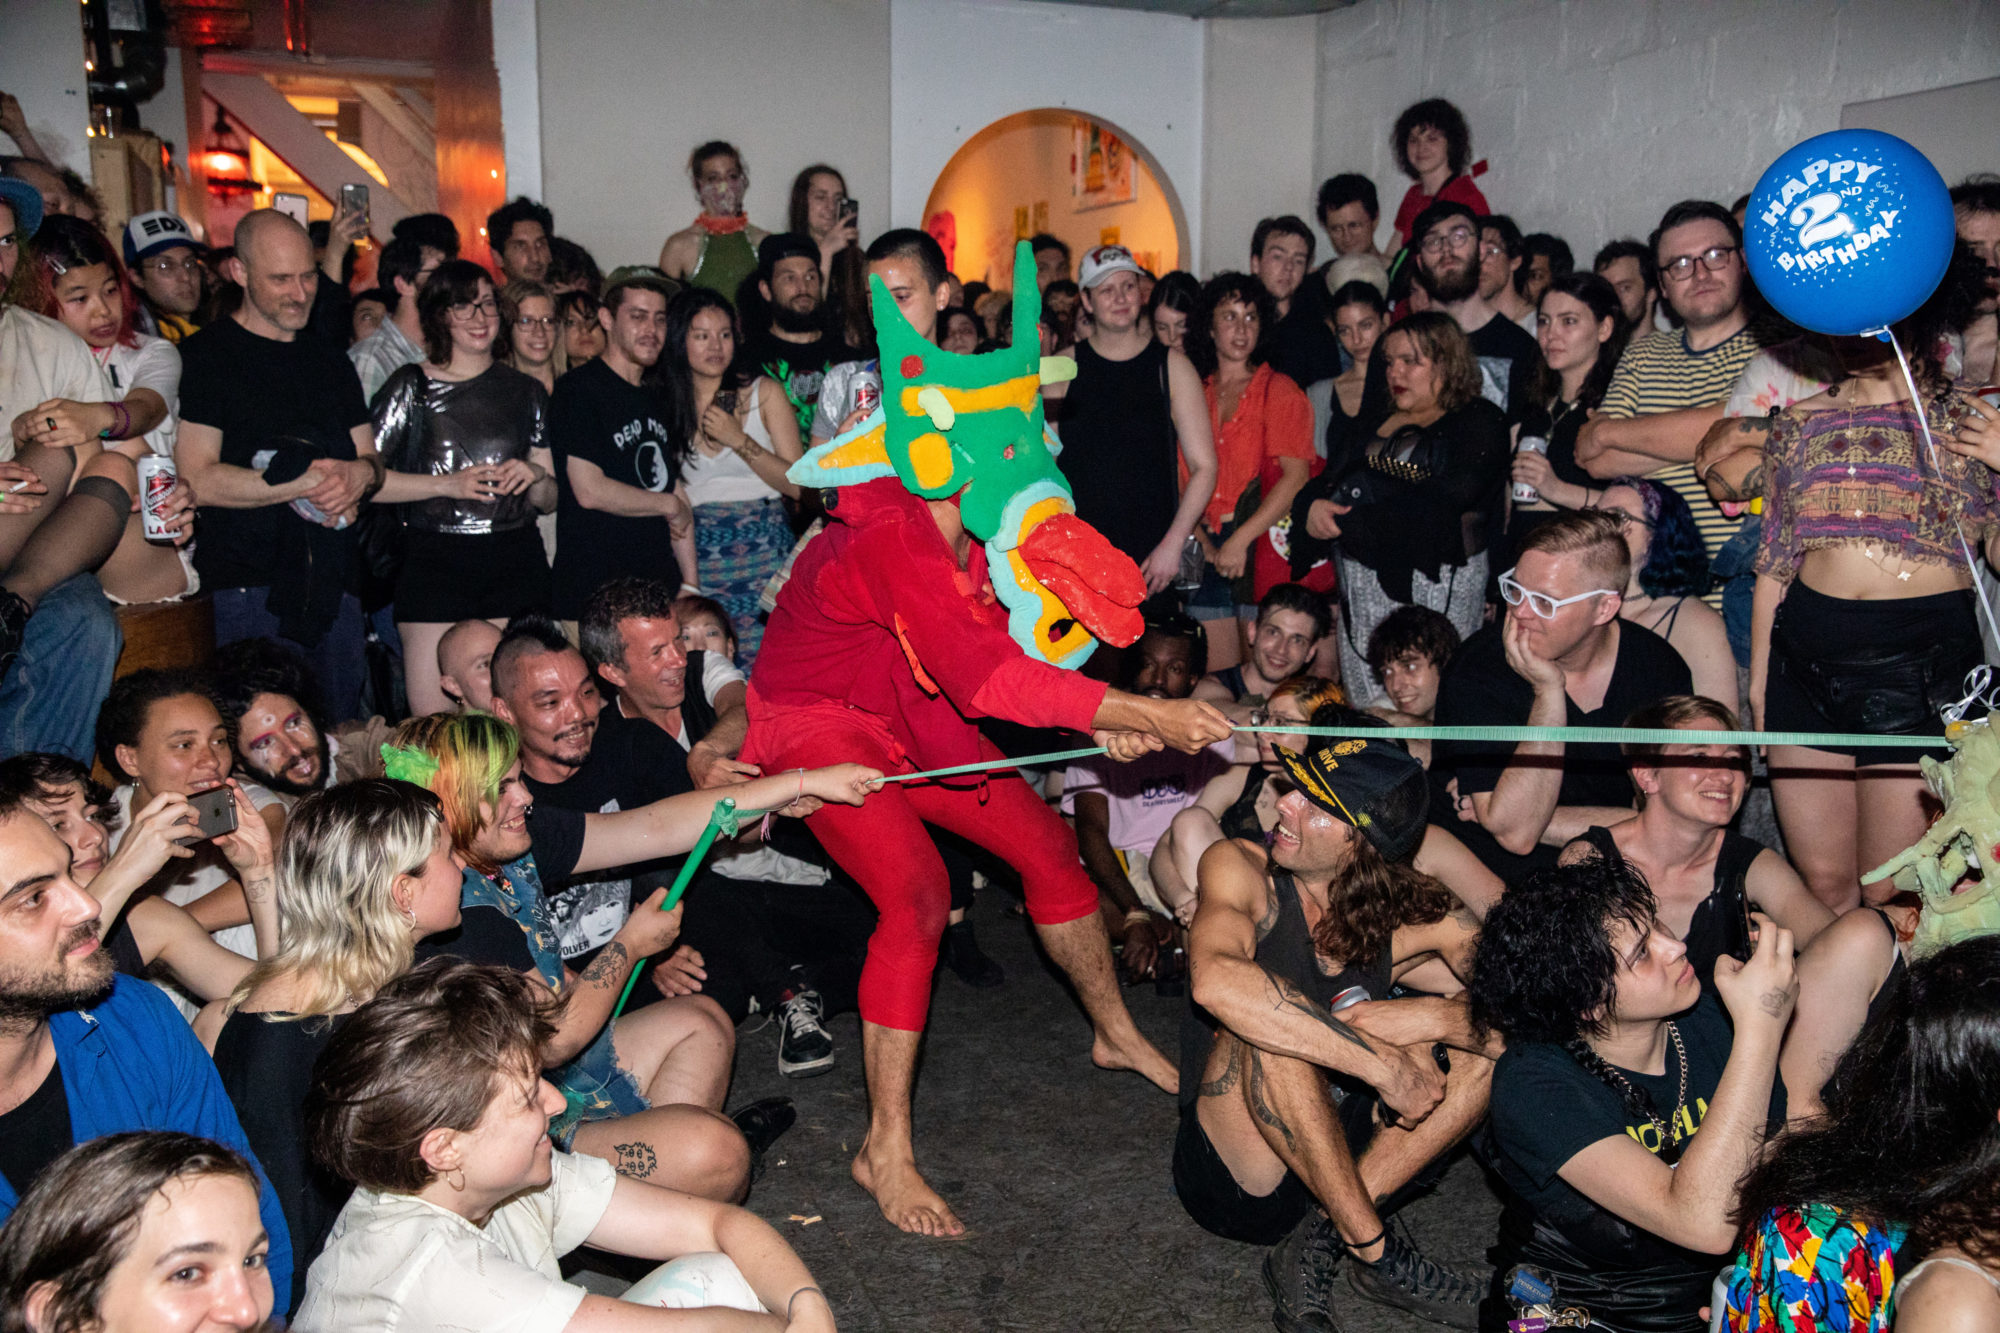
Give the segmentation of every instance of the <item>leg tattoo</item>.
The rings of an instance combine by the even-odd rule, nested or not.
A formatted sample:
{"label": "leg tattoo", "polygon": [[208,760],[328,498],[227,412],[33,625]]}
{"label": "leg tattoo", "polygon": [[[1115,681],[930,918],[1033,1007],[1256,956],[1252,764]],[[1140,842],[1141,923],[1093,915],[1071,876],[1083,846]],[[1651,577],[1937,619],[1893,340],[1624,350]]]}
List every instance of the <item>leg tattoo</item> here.
{"label": "leg tattoo", "polygon": [[614,1144],[615,1160],[614,1165],[618,1174],[637,1179],[649,1179],[656,1169],[657,1161],[654,1148],[642,1142]]}
{"label": "leg tattoo", "polygon": [[1249,1072],[1247,1090],[1248,1103],[1253,1113],[1260,1122],[1279,1133],[1283,1138],[1288,1150],[1296,1152],[1295,1134],[1277,1109],[1270,1104],[1265,1094],[1265,1080],[1260,1053],[1254,1047],[1249,1050]]}
{"label": "leg tattoo", "polygon": [[1240,1080],[1243,1052],[1246,1044],[1226,1032],[1222,1039],[1229,1043],[1229,1057],[1225,1068],[1215,1079],[1199,1084],[1198,1093],[1200,1097],[1221,1097],[1234,1089]]}

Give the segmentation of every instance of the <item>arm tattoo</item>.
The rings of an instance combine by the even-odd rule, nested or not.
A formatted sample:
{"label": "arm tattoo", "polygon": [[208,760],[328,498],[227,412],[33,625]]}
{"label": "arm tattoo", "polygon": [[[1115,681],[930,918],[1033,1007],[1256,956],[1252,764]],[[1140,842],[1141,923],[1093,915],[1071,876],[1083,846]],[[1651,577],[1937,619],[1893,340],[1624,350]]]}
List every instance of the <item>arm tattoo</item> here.
{"label": "arm tattoo", "polygon": [[1273,1006],[1274,1011],[1289,1008],[1307,1016],[1338,1036],[1373,1054],[1374,1049],[1357,1030],[1315,1004],[1295,985],[1284,978],[1267,973],[1277,999]]}
{"label": "arm tattoo", "polygon": [[1278,1132],[1283,1138],[1288,1149],[1297,1151],[1294,1133],[1277,1109],[1271,1105],[1265,1094],[1265,1080],[1260,1054],[1254,1047],[1249,1051],[1248,1101],[1253,1114],[1262,1124]]}
{"label": "arm tattoo", "polygon": [[1257,941],[1261,943],[1275,928],[1280,914],[1280,905],[1277,893],[1267,890],[1267,907],[1255,927]]}
{"label": "arm tattoo", "polygon": [[656,1154],[653,1148],[644,1142],[614,1144],[615,1168],[618,1174],[637,1179],[647,1179],[652,1176],[657,1164]]}
{"label": "arm tattoo", "polygon": [[620,974],[628,957],[625,945],[614,940],[605,946],[601,953],[591,962],[579,980],[601,989],[610,989],[618,986]]}
{"label": "arm tattoo", "polygon": [[1232,1091],[1240,1080],[1245,1044],[1226,1031],[1221,1034],[1221,1039],[1229,1043],[1229,1056],[1225,1069],[1214,1079],[1200,1084],[1198,1091],[1200,1097],[1220,1097]]}

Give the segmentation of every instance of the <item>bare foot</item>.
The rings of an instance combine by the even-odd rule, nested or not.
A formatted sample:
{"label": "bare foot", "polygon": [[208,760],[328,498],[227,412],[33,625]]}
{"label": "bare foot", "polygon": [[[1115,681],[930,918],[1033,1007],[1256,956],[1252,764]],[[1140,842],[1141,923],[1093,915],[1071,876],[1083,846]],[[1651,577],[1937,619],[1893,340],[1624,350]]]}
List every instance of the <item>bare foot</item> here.
{"label": "bare foot", "polygon": [[1107,1035],[1099,1034],[1094,1040],[1091,1054],[1093,1062],[1101,1069],[1134,1071],[1169,1094],[1177,1094],[1180,1086],[1178,1071],[1151,1043],[1135,1031],[1122,1043],[1115,1043]]}
{"label": "bare foot", "polygon": [[869,1141],[864,1141],[852,1164],[852,1177],[875,1198],[884,1216],[903,1231],[932,1237],[954,1237],[962,1235],[966,1229],[950,1208],[918,1172],[912,1155],[885,1154],[881,1160],[872,1155]]}

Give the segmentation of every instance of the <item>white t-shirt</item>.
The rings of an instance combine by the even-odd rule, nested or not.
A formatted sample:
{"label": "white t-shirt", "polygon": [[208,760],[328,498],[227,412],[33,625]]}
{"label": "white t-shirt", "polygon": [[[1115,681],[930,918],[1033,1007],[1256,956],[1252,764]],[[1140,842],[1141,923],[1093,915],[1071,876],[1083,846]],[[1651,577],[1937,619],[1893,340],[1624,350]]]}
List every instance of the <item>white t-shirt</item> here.
{"label": "white t-shirt", "polygon": [[52,399],[62,398],[79,402],[102,403],[111,397],[106,379],[87,344],[63,324],[9,304],[0,306],[0,461],[11,461],[16,453],[11,423],[22,413]]}
{"label": "white t-shirt", "polygon": [[1208,782],[1231,767],[1234,741],[1229,740],[1190,756],[1170,749],[1151,753],[1129,763],[1120,763],[1103,756],[1072,762],[1065,775],[1061,811],[1073,816],[1076,795],[1093,791],[1106,797],[1109,809],[1109,839],[1115,851],[1150,855],[1178,812],[1192,805]]}
{"label": "white t-shirt", "polygon": [[559,1258],[582,1245],[601,1220],[612,1199],[617,1177],[604,1159],[553,1151],[551,1184],[513,1197],[480,1226],[417,1197],[357,1188],[343,1208],[309,1273],[306,1294],[291,1326],[298,1333],[461,1333],[561,1333],[588,1293],[561,1280]]}
{"label": "white t-shirt", "polygon": [[166,404],[168,414],[161,424],[143,437],[152,452],[169,458],[173,457],[178,431],[178,388],[182,371],[182,360],[177,347],[166,339],[140,333],[136,348],[114,343],[112,348],[96,351],[95,355],[106,376],[112,399],[121,400],[138,388],[148,388],[159,394]]}

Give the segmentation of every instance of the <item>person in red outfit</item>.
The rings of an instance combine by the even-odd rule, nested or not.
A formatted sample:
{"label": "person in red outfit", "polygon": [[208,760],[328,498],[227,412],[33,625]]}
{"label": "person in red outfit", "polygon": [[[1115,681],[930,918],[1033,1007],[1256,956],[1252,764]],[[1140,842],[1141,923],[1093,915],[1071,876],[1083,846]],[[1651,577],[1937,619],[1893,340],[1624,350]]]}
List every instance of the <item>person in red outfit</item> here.
{"label": "person in red outfit", "polygon": [[1482,218],[1491,211],[1471,172],[1472,153],[1470,131],[1461,111],[1448,100],[1433,98],[1409,106],[1398,118],[1392,132],[1392,151],[1401,170],[1414,180],[1398,208],[1390,250],[1391,255],[1411,241],[1414,218],[1438,200],[1462,203]]}
{"label": "person in red outfit", "polygon": [[[1170,746],[1193,753],[1229,734],[1228,722],[1210,704],[1130,695],[1024,653],[994,592],[986,545],[968,531],[959,505],[971,488],[937,500],[914,495],[896,475],[842,485],[830,498],[827,527],[800,554],[770,618],[747,694],[751,727],[741,757],[769,773],[815,765],[819,754],[878,764],[889,774],[1001,759],[971,720],[984,717],[1090,733],[1121,760]],[[949,895],[946,871],[924,824],[959,834],[1005,858],[1021,873],[1028,911],[1050,956],[1069,976],[1093,1026],[1092,1058],[1100,1067],[1136,1071],[1167,1091],[1178,1090],[1175,1069],[1138,1031],[1120,997],[1093,883],[1083,869],[1075,836],[1019,775],[1001,771],[887,787],[869,801],[867,811],[817,811],[810,825],[826,849],[861,885],[881,911],[860,982],[864,1061],[871,1102],[870,1128],[853,1163],[853,1175],[898,1228],[929,1236],[959,1235],[964,1225],[917,1170],[909,1097]],[[934,240],[912,231],[908,248],[871,261],[880,324],[887,295],[919,336],[929,338],[945,299],[945,269]],[[1088,588],[1063,589],[1076,618],[1095,621]],[[1040,438],[1038,397],[1028,439]]]}

